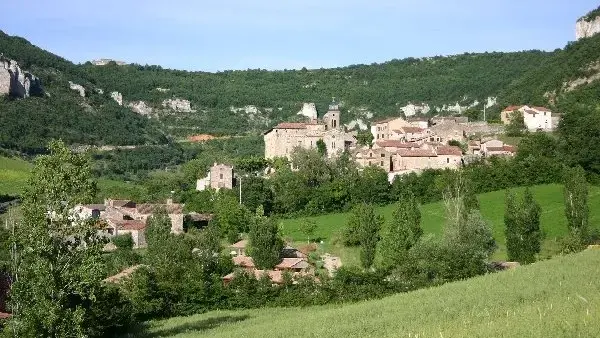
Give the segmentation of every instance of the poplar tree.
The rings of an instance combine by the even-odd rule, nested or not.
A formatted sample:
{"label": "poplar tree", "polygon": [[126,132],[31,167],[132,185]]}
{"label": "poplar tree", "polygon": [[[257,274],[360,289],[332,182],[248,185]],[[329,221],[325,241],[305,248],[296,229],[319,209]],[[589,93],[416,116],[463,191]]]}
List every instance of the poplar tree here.
{"label": "poplar tree", "polygon": [[261,269],[271,269],[281,261],[281,254],[284,244],[280,234],[279,227],[275,219],[263,216],[263,212],[262,207],[259,206],[255,216],[250,226],[249,237],[249,254],[253,259],[255,266]]}
{"label": "poplar tree", "polygon": [[90,307],[100,292],[104,269],[101,257],[101,252],[104,242],[98,234],[94,220],[80,218],[73,210],[77,204],[92,202],[97,190],[96,185],[92,178],[88,159],[82,155],[74,154],[60,141],[52,141],[49,145],[49,154],[38,157],[29,180],[22,202],[23,219],[16,227],[14,239],[14,265],[10,304],[13,316],[9,327],[15,337],[88,337],[91,324],[87,319],[90,315]]}
{"label": "poplar tree", "polygon": [[364,213],[361,217],[358,218],[357,231],[357,237],[360,248],[360,261],[363,268],[367,269],[372,266],[375,258],[376,250],[379,239],[379,232],[384,221],[382,217],[376,214],[372,205],[364,205],[362,209]]}
{"label": "poplar tree", "polygon": [[384,268],[389,268],[399,264],[406,258],[408,252],[418,241],[422,235],[423,231],[420,225],[421,215],[415,196],[411,193],[407,193],[402,196],[397,204],[390,221],[385,223],[384,227],[381,234],[380,250],[382,259],[382,264]]}
{"label": "poplar tree", "polygon": [[540,226],[540,221],[541,207],[534,199],[530,190],[526,188],[521,203],[517,202],[512,192],[508,192],[506,196],[505,215],[504,219],[505,225],[505,235],[507,244],[508,260],[515,261],[524,264],[535,262],[536,256],[541,250],[542,233]]}
{"label": "poplar tree", "polygon": [[582,245],[586,241],[588,233],[588,220],[589,216],[588,195],[588,188],[584,170],[580,166],[573,168],[566,168],[564,175],[564,194],[565,212],[568,223],[569,230],[572,236],[578,240]]}

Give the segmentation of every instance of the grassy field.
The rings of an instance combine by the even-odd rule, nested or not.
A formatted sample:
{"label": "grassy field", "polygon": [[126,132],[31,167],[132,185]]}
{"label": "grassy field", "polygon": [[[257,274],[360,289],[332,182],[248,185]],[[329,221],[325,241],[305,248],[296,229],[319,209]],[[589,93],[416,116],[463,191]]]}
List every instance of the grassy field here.
{"label": "grassy field", "polygon": [[[567,233],[566,222],[564,211],[562,185],[540,185],[532,188],[533,195],[542,208],[541,225],[545,234],[542,256],[547,257],[556,253],[559,249],[558,239]],[[345,248],[341,242],[341,235],[347,223],[349,213],[337,213],[314,217],[308,217],[316,222],[317,226],[315,237],[324,241],[318,250],[340,256],[344,265],[358,264],[358,252],[356,248]],[[503,224],[505,191],[496,191],[479,195],[481,211],[485,219],[492,225],[495,238],[498,243],[498,249],[495,254],[495,259],[506,259],[504,228]],[[438,202],[421,206],[422,216],[422,225],[424,232],[439,235],[443,230],[445,220],[443,202]],[[293,240],[299,246],[307,240],[300,230],[300,224],[303,218],[281,220],[284,236]],[[594,207],[600,205],[600,188],[594,186],[590,188],[590,224],[596,228],[600,228],[600,208]],[[378,212],[387,220],[391,219],[395,205],[390,205],[378,208]],[[517,188],[515,192],[522,193],[525,188]]]}
{"label": "grassy field", "polygon": [[598,337],[600,332],[600,284],[596,281],[600,273],[600,250],[590,250],[577,254],[564,256],[508,271],[478,277],[468,280],[371,301],[360,302],[356,304],[289,309],[280,308],[233,311],[218,311],[195,316],[174,318],[150,323],[147,332],[138,334],[137,337],[290,337],[430,337],[444,338],[459,337]]}
{"label": "grassy field", "polygon": [[[9,158],[0,156],[0,195],[4,194],[11,195],[18,195],[22,193],[29,177],[32,166],[30,162],[17,158]],[[98,179],[99,197],[101,198],[110,196],[114,198],[131,198],[144,195],[143,187],[125,182],[105,179]]]}

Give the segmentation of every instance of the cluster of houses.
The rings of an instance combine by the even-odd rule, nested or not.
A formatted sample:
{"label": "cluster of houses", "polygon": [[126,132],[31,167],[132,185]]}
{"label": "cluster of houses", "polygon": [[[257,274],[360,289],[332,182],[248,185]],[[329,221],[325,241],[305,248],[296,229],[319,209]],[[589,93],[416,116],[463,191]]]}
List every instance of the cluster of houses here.
{"label": "cluster of houses", "polygon": [[[286,157],[290,159],[295,146],[308,149],[316,148],[318,140],[323,140],[327,148],[327,156],[333,157],[345,150],[349,151],[353,158],[360,167],[375,166],[383,168],[388,174],[391,181],[396,176],[428,169],[455,169],[474,157],[489,156],[513,156],[516,151],[515,147],[496,139],[481,139],[468,141],[476,135],[502,133],[504,128],[500,125],[491,125],[484,122],[469,122],[467,117],[436,117],[429,119],[422,117],[395,117],[373,122],[370,130],[373,137],[373,144],[366,146],[358,145],[356,132],[347,132],[341,124],[339,106],[333,102],[321,120],[314,118],[302,123],[281,123],[264,133],[265,151],[265,158]],[[504,124],[508,124],[516,114],[522,114],[527,128],[532,131],[552,131],[556,126],[560,117],[544,107],[512,106],[502,111],[501,118]],[[463,144],[467,143],[468,149],[447,144],[451,141],[457,141]]]}
{"label": "cluster of houses", "polygon": [[97,219],[100,226],[98,231],[103,235],[109,237],[126,234],[130,234],[134,243],[134,247],[138,248],[146,245],[145,235],[146,223],[149,217],[158,210],[165,210],[171,222],[171,232],[178,234],[183,233],[188,225],[200,228],[206,226],[212,218],[211,214],[183,213],[184,205],[176,203],[169,199],[164,203],[139,203],[129,200],[108,199],[102,204],[95,204],[79,205],[75,207],[74,213],[81,219]]}
{"label": "cluster of houses", "polygon": [[[284,247],[281,253],[281,261],[270,270],[258,269],[254,263],[252,257],[248,256],[246,251],[248,244],[248,240],[242,240],[235,243],[229,247],[231,250],[232,260],[237,270],[241,270],[246,272],[251,276],[257,279],[267,277],[273,285],[279,285],[284,283],[284,274],[288,273],[294,283],[300,276],[309,276],[314,277],[315,273],[314,267],[308,262],[308,258],[306,254],[290,246]],[[235,271],[221,278],[226,286],[236,277]]]}

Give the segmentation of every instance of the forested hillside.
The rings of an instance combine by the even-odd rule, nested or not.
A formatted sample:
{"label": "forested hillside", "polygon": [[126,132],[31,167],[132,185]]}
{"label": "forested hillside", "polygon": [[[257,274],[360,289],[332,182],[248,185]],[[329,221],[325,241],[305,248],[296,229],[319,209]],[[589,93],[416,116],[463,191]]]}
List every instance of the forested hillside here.
{"label": "forested hillside", "polygon": [[568,110],[575,104],[596,107],[600,102],[600,98],[597,94],[600,87],[600,60],[600,34],[592,37],[569,43],[564,49],[556,51],[553,57],[545,59],[539,66],[529,71],[521,78],[510,86],[501,95],[503,103],[512,104],[554,105],[559,111]]}
{"label": "forested hillside", "polygon": [[[163,143],[167,140],[156,126],[155,122],[134,113],[128,109],[118,105],[106,95],[98,92],[87,78],[87,74],[81,70],[81,67],[32,45],[23,38],[9,36],[0,31],[0,51],[6,57],[17,61],[20,67],[29,71],[41,79],[45,94],[40,97],[31,97],[23,99],[4,97],[0,98],[0,147],[30,153],[40,152],[51,138],[61,138],[69,144],[124,145],[130,144]],[[78,92],[69,88],[69,80],[86,87],[86,98],[80,97]]]}

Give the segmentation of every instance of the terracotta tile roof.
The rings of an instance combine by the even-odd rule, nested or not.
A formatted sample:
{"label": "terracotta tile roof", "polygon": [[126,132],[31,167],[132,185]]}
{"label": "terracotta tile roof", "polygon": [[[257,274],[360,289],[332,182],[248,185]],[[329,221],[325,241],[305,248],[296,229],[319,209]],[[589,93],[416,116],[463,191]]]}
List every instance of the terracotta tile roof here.
{"label": "terracotta tile roof", "polygon": [[415,150],[407,149],[398,149],[397,154],[402,157],[437,157],[437,155],[433,150],[427,149],[413,149]]}
{"label": "terracotta tile roof", "polygon": [[234,265],[242,267],[249,267],[253,268],[255,266],[251,257],[245,256],[237,256],[232,258]]}
{"label": "terracotta tile roof", "polygon": [[283,122],[285,123],[280,123],[276,126],[273,128],[282,129],[306,129],[306,123],[301,123]]}
{"label": "terracotta tile roof", "polygon": [[248,244],[248,240],[241,240],[231,245],[230,248],[246,248],[246,247]]}
{"label": "terracotta tile roof", "polygon": [[130,276],[137,270],[146,265],[140,264],[138,265],[132,266],[123,270],[115,275],[109,277],[103,280],[105,282],[114,283],[118,283],[122,281],[124,279]]}
{"label": "terracotta tile roof", "polygon": [[12,314],[8,313],[0,312],[0,319],[7,319],[12,317]]}
{"label": "terracotta tile roof", "polygon": [[111,200],[113,206],[116,207],[124,207],[124,206],[129,204],[135,207],[136,203],[130,200]]}
{"label": "terracotta tile roof", "polygon": [[551,112],[551,110],[545,107],[532,107],[532,109],[534,109],[538,111],[545,112]]}
{"label": "terracotta tile roof", "polygon": [[403,127],[399,129],[401,130],[394,130],[394,132],[401,134],[406,133],[410,133],[414,134],[418,133],[422,133],[425,129],[417,127]]}
{"label": "terracotta tile roof", "polygon": [[500,151],[504,151],[504,147],[486,147],[486,150],[489,152],[497,151],[496,152]]}
{"label": "terracotta tile roof", "polygon": [[437,154],[440,155],[445,155],[462,156],[462,151],[460,147],[454,146],[442,146],[437,148]]}
{"label": "terracotta tile roof", "polygon": [[283,258],[281,262],[274,267],[277,269],[303,269],[308,267],[309,265],[305,258]]}
{"label": "terracotta tile roof", "polygon": [[136,211],[141,214],[151,214],[157,211],[161,208],[164,208],[168,214],[178,214],[182,213],[183,209],[183,204],[152,204],[147,203],[141,204],[136,206]]}
{"label": "terracotta tile roof", "polygon": [[516,147],[511,145],[504,145],[503,148],[503,150],[509,152],[513,153],[516,152]]}
{"label": "terracotta tile roof", "polygon": [[119,221],[115,222],[118,230],[140,230],[145,229],[146,225],[147,224],[143,221],[139,220],[122,220],[124,221]]}
{"label": "terracotta tile roof", "polygon": [[412,142],[405,142],[398,140],[380,140],[382,141],[377,141],[376,144],[381,147],[386,147],[405,148],[420,148],[420,145],[416,143]]}
{"label": "terracotta tile roof", "polygon": [[517,105],[513,105],[509,106],[502,111],[505,112],[509,112],[517,110],[523,107],[522,105],[516,106]]}
{"label": "terracotta tile roof", "polygon": [[532,115],[535,115],[539,113],[538,111],[526,109],[524,112]]}

